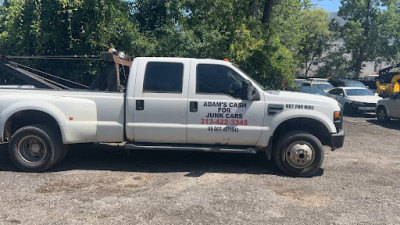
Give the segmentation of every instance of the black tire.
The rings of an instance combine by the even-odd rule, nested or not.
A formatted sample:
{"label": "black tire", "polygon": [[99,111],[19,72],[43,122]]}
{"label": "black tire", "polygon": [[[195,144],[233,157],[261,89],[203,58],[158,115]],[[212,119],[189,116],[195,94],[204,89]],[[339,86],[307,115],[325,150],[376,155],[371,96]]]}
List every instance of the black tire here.
{"label": "black tire", "polygon": [[387,116],[387,112],[386,109],[382,106],[380,106],[377,110],[376,116],[377,116],[378,121],[383,123],[386,122],[387,122],[391,119]]}
{"label": "black tire", "polygon": [[10,140],[9,147],[9,156],[16,167],[23,171],[30,172],[42,172],[50,168],[60,160],[63,146],[61,139],[57,133],[45,126],[41,125],[32,125],[30,126],[22,127],[13,134]]}
{"label": "black tire", "polygon": [[57,164],[61,163],[66,157],[68,153],[68,145],[62,145],[59,149],[60,153],[59,158],[56,163]]}
{"label": "black tire", "polygon": [[[280,170],[284,173],[290,176],[299,177],[306,177],[313,176],[320,168],[323,162],[324,156],[322,145],[318,138],[311,134],[307,132],[303,131],[293,131],[281,137],[278,141],[273,153],[273,157],[275,162]],[[296,148],[300,148],[296,151],[295,150]],[[296,160],[294,158],[297,156]]]}

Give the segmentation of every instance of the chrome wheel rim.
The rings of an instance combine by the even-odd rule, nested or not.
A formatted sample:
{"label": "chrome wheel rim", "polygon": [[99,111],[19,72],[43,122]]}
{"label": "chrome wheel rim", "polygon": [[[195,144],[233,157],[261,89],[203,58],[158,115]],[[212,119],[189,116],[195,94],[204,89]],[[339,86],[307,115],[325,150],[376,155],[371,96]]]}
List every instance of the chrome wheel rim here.
{"label": "chrome wheel rim", "polygon": [[31,135],[32,136],[27,136],[22,138],[19,143],[18,146],[18,153],[21,158],[25,161],[29,163],[38,163],[42,162],[45,158],[47,154],[47,148],[44,141],[39,137]]}
{"label": "chrome wheel rim", "polygon": [[381,109],[378,111],[378,119],[382,121],[384,121],[386,116],[384,111]]}
{"label": "chrome wheel rim", "polygon": [[289,164],[290,165],[295,168],[302,169],[306,168],[312,164],[315,158],[315,150],[313,146],[310,143],[302,141],[292,143],[287,149],[286,152],[286,159]]}

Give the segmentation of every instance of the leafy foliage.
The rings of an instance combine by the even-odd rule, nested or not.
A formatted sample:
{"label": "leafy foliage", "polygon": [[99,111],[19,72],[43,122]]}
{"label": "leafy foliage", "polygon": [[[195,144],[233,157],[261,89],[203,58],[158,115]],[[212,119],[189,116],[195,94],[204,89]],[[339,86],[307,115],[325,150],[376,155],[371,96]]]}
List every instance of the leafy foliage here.
{"label": "leafy foliage", "polygon": [[390,0],[342,0],[338,16],[341,16],[348,21],[342,28],[341,35],[345,42],[345,52],[351,55],[350,70],[353,71],[355,76],[359,76],[362,69],[362,63],[365,61],[371,61],[377,59],[384,59],[389,61],[397,58],[399,50],[399,32],[400,18],[397,9],[396,1]]}
{"label": "leafy foliage", "polygon": [[[113,0],[4,0],[0,8],[0,55],[97,55],[111,47],[123,50],[133,57],[142,56],[163,56],[229,59],[260,82],[270,88],[281,88],[284,80],[291,84],[295,75],[303,64],[314,57],[318,57],[326,46],[326,38],[330,35],[327,29],[326,14],[321,10],[313,10],[309,0],[205,0],[201,1],[187,0],[137,0],[133,1]],[[36,68],[88,84],[99,71],[100,66],[97,62],[38,61],[29,63]]]}
{"label": "leafy foliage", "polygon": [[315,10],[311,10],[307,9],[301,11],[301,29],[303,33],[304,33],[300,43],[300,49],[299,51],[301,60],[304,64],[305,76],[307,76],[310,69],[314,60],[321,58],[324,53],[328,51],[331,46],[332,37],[332,33],[329,29],[329,22],[327,18],[327,13],[323,10],[319,9]]}

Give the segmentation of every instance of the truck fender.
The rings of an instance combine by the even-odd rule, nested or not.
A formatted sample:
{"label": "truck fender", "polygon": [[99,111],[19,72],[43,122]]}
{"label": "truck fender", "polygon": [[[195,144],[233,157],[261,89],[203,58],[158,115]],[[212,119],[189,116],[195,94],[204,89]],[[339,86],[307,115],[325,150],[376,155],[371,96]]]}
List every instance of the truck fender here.
{"label": "truck fender", "polygon": [[[332,120],[332,118],[328,118],[325,114],[314,110],[312,114],[305,112],[293,110],[288,110],[280,113],[270,120],[266,118],[266,121],[269,121],[268,124],[265,124],[266,129],[264,129],[258,143],[257,142],[257,146],[266,146],[271,145],[270,140],[274,134],[274,133],[279,126],[287,121],[294,119],[310,119],[316,121],[320,123],[331,133],[336,133],[336,128],[333,123],[331,124],[327,122]],[[270,115],[266,115],[266,117],[270,117]],[[298,129],[301,130],[301,128]]]}
{"label": "truck fender", "polygon": [[18,102],[9,106],[5,109],[2,112],[0,116],[0,124],[2,125],[0,129],[1,131],[2,137],[4,137],[5,127],[6,123],[9,119],[12,116],[16,113],[27,110],[33,110],[42,112],[47,114],[54,118],[57,122],[61,130],[61,133],[64,138],[64,136],[63,129],[61,129],[65,124],[66,119],[64,115],[59,109],[52,105],[48,103],[41,101],[24,101],[22,102]]}
{"label": "truck fender", "polygon": [[[35,100],[26,101],[18,102],[9,106],[2,111],[0,117],[0,125],[1,123],[0,132],[2,139],[5,134],[5,127],[6,123],[11,116],[18,112],[29,110],[39,111],[45,113],[54,118],[58,125],[60,129],[62,140],[64,144],[89,142],[96,142],[97,124],[97,114],[94,115],[95,120],[91,121],[68,121],[70,120],[61,109],[54,105],[45,101]],[[85,101],[88,109],[92,109],[91,111],[97,112],[95,105],[92,101],[86,102],[88,100],[78,99],[79,104],[77,105],[82,106],[82,102],[80,101]],[[76,100],[70,98],[68,100]],[[83,126],[86,129],[82,129]],[[88,103],[93,103],[91,104],[87,104]],[[87,112],[92,113],[94,112]]]}

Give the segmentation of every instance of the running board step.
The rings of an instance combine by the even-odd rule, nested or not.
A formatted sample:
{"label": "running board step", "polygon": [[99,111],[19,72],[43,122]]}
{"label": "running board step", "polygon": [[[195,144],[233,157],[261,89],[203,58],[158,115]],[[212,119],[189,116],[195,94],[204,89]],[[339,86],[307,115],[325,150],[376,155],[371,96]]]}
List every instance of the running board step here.
{"label": "running board step", "polygon": [[248,153],[253,154],[257,153],[256,149],[255,147],[243,146],[218,146],[196,145],[183,145],[163,144],[165,145],[150,143],[126,143],[124,146],[125,149],[148,150],[169,150],[192,151],[215,152],[239,153]]}

